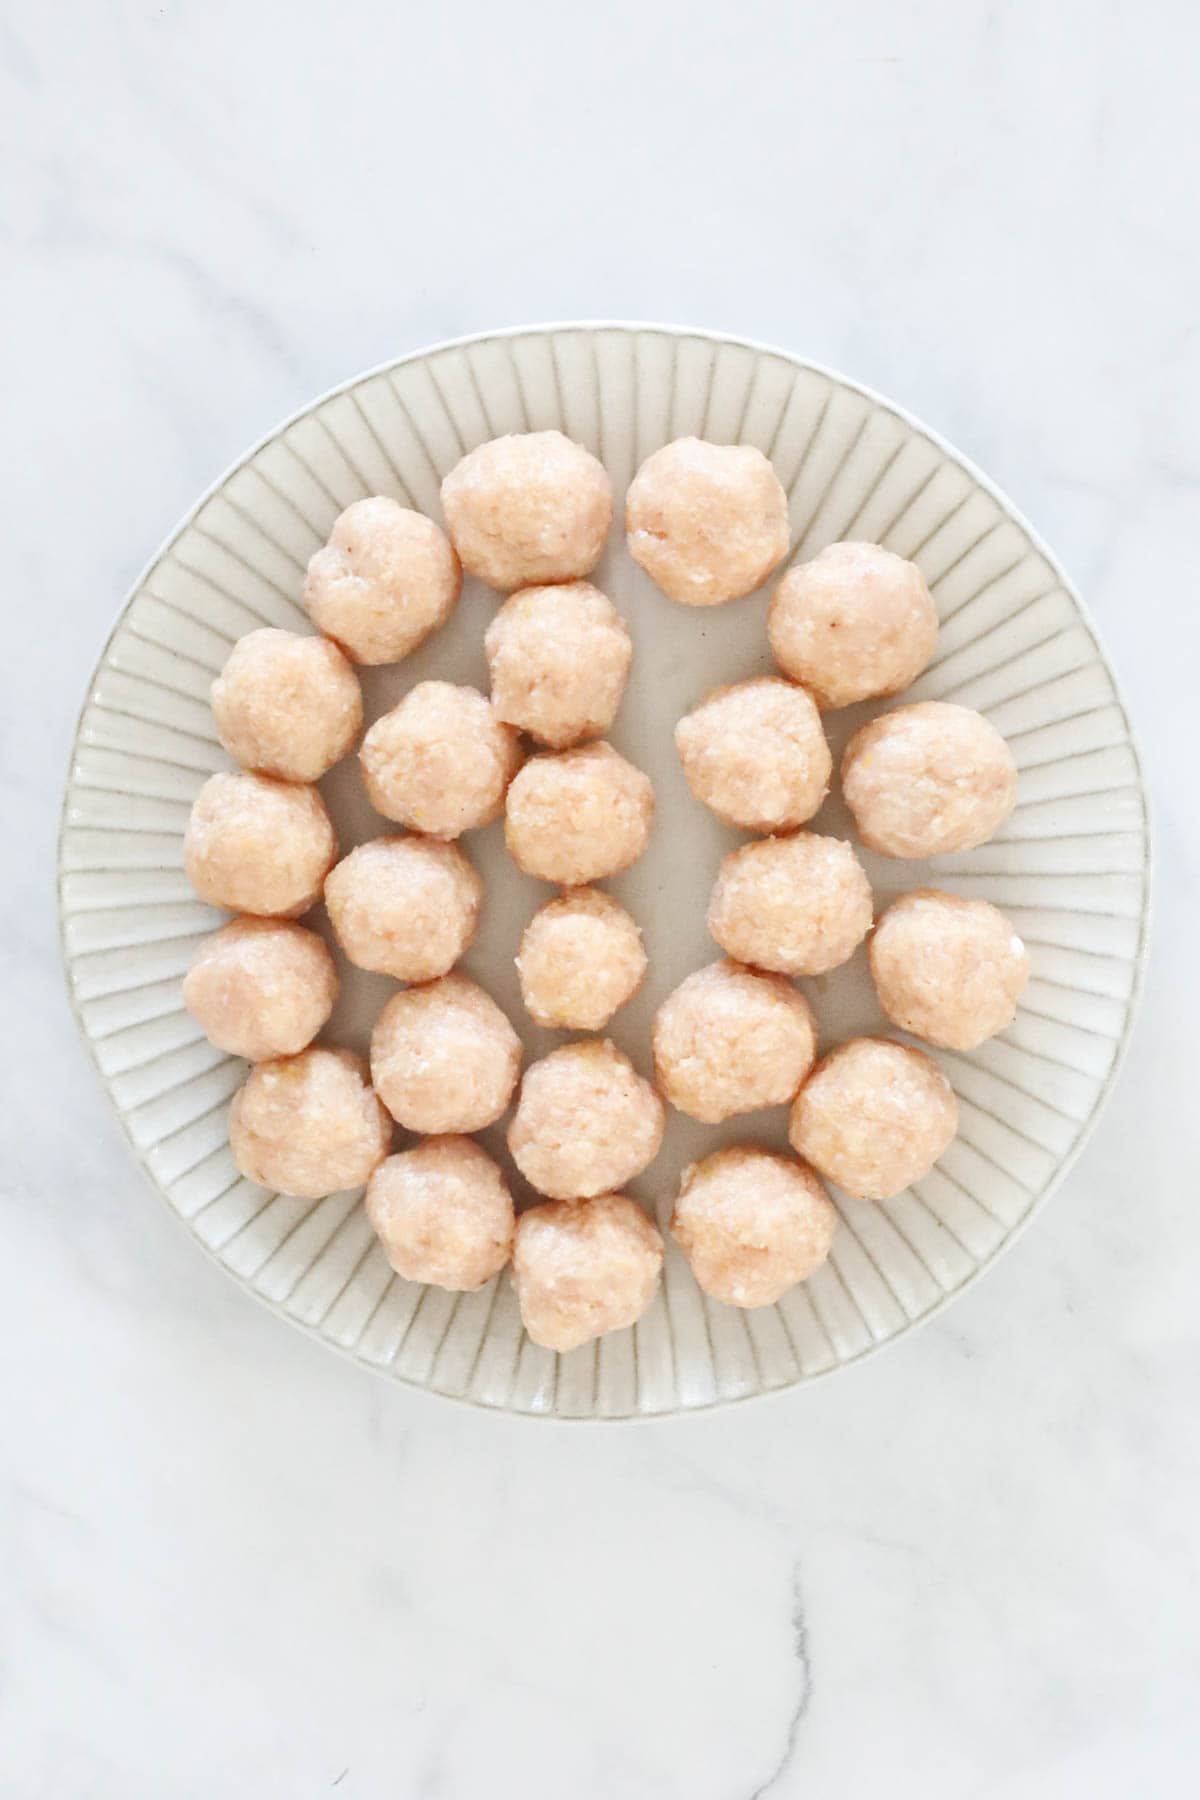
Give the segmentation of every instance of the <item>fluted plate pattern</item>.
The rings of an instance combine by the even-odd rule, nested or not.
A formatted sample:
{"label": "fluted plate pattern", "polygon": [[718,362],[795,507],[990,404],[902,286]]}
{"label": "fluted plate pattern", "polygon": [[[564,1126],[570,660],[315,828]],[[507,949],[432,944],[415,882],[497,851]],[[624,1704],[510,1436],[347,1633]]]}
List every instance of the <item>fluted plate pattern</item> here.
{"label": "fluted plate pattern", "polygon": [[[199,503],[138,580],[104,649],[81,716],[66,789],[60,849],[60,907],[65,960],[79,1025],[131,1145],[151,1181],[205,1249],[272,1309],[391,1378],[497,1409],[570,1418],[615,1419],[705,1407],[812,1380],[890,1341],[959,1293],[1029,1219],[1077,1154],[1115,1076],[1139,983],[1147,916],[1149,851],[1144,786],[1128,719],[1085,608],[1050,554],[1001,494],[951,448],[901,410],[849,381],[786,354],[703,332],[621,324],[524,329],[440,346],[372,371],[317,401],[250,451]],[[193,795],[210,772],[228,766],[207,707],[208,686],[236,638],[263,623],[305,628],[299,599],[305,563],[346,503],[382,491],[439,518],[439,479],[467,449],[498,433],[555,426],[602,457],[620,495],[645,454],[684,432],[760,446],[772,459],[789,496],[795,558],[845,536],[879,541],[921,565],[943,620],[937,657],[912,696],[955,700],[983,710],[1009,739],[1021,771],[1017,812],[989,846],[919,866],[866,858],[880,901],[923,881],[990,898],[1010,914],[1033,951],[1034,973],[1013,1027],[971,1055],[937,1054],[960,1099],[961,1135],[930,1177],[886,1204],[837,1197],[842,1220],[828,1265],[774,1308],[744,1313],[705,1300],[672,1249],[660,1298],[636,1328],[559,1358],[524,1338],[507,1275],[470,1297],[413,1286],[389,1272],[353,1192],[314,1203],[264,1192],[239,1176],[226,1145],[227,1108],[245,1066],[210,1047],[180,1003],[180,977],[198,940],[220,920],[192,896],[181,869],[181,837]],[[702,917],[717,859],[736,839],[690,800],[670,742],[674,719],[708,687],[767,669],[763,595],[704,613],[670,605],[633,566],[616,530],[597,578],[631,621],[636,670],[613,741],[652,775],[660,799],[655,841],[640,865],[612,885],[644,925],[653,975],[612,1033],[645,1069],[652,1009],[682,975],[714,956]],[[498,996],[537,1055],[555,1040],[524,1022],[511,963],[521,926],[547,892],[513,870],[494,827],[468,843],[489,885],[484,928],[466,966]],[[470,582],[451,625],[400,668],[363,672],[369,718],[430,674],[486,684],[481,639],[496,598]],[[680,1167],[700,1152],[747,1137],[782,1146],[783,1111],[713,1130],[673,1117],[662,1156],[633,1189],[665,1219]],[[881,1025],[861,952],[847,968],[804,986],[817,1009],[824,1044]],[[360,1046],[390,984],[347,970],[330,1036]],[[350,760],[323,783],[345,847],[379,831]],[[870,708],[831,717],[835,751]],[[838,832],[848,825],[835,796],[815,824]]]}

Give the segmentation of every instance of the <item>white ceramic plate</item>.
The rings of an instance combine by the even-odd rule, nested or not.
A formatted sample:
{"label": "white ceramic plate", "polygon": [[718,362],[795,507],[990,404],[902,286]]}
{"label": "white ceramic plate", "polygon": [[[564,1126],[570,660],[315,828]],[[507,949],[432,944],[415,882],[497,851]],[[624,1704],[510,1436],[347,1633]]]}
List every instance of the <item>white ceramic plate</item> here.
{"label": "white ceramic plate", "polygon": [[[1141,969],[1148,900],[1148,832],[1143,783],[1128,718],[1084,607],[1051,556],[1005,499],[953,450],[892,404],[799,358],[715,335],[656,327],[587,325],[512,331],[440,346],[369,373],[317,401],[250,452],[202,499],[138,581],[103,652],[80,722],[64,804],[59,877],[64,951],[80,1026],[134,1151],[163,1198],[226,1270],[279,1313],[395,1379],[484,1405],[534,1414],[609,1419],[703,1407],[810,1380],[889,1342],[958,1293],[1028,1221],[1076,1155],[1109,1089],[1126,1040]],[[828,1265],[775,1307],[746,1313],[705,1300],[672,1248],[660,1297],[637,1327],[560,1358],[524,1339],[507,1274],[476,1295],[457,1297],[394,1277],[373,1240],[356,1192],[314,1203],[270,1194],[239,1177],[226,1145],[226,1109],[245,1066],[210,1047],[180,1003],[180,977],[198,940],[219,918],[193,898],[180,865],[189,802],[209,772],[227,766],[207,708],[208,686],[236,638],[262,623],[306,629],[299,601],[305,563],[342,507],[366,493],[389,493],[437,518],[439,480],[467,449],[501,432],[558,427],[602,458],[620,497],[642,458],[682,433],[761,446],[788,490],[796,558],[845,536],[879,541],[922,566],[943,618],[936,662],[910,693],[982,709],[1009,740],[1021,771],[1018,810],[991,845],[919,866],[866,857],[880,902],[922,881],[989,898],[1005,909],[1031,947],[1035,969],[1014,1027],[969,1056],[938,1054],[960,1100],[961,1134],[930,1177],[881,1205],[838,1198],[842,1221]],[[597,578],[629,619],[636,646],[634,676],[612,740],[653,777],[659,801],[654,843],[637,867],[612,885],[645,929],[652,976],[611,1033],[646,1070],[650,1018],[661,997],[687,972],[715,956],[702,916],[718,858],[736,839],[689,797],[670,740],[675,718],[708,687],[768,669],[763,594],[714,611],[675,607],[633,566],[615,529]],[[511,964],[521,926],[548,892],[513,870],[496,826],[466,842],[489,883],[484,929],[465,966],[500,999],[537,1055],[556,1038],[527,1025]],[[481,639],[496,598],[471,581],[449,626],[402,666],[363,672],[370,719],[416,681],[434,674],[487,687]],[[747,1136],[783,1146],[782,1109],[712,1130],[673,1115],[662,1155],[633,1188],[666,1220],[680,1167],[700,1152]],[[826,1046],[861,1029],[882,1029],[861,951],[846,968],[807,984]],[[366,804],[353,757],[323,783],[344,847],[385,829]],[[391,983],[348,969],[330,1037],[361,1046]],[[869,707],[831,716],[835,753]],[[848,829],[835,797],[815,822],[820,829]]]}

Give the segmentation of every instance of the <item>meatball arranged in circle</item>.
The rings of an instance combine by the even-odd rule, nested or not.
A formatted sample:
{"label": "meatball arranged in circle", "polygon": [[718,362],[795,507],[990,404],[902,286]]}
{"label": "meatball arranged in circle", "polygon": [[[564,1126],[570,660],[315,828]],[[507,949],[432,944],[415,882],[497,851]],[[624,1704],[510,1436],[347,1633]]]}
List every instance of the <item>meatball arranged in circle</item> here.
{"label": "meatball arranged in circle", "polygon": [[514,778],[507,793],[505,835],[510,854],[525,874],[566,886],[580,886],[624,870],[636,861],[648,844],[654,811],[654,792],[649,778],[604,741],[555,754],[540,754],[529,759]]}
{"label": "meatball arranged in circle", "polygon": [[449,1135],[428,1138],[411,1149],[387,1158],[372,1174],[365,1196],[365,1210],[390,1266],[405,1279],[457,1291],[472,1291],[481,1288],[504,1267],[511,1253],[515,1222],[513,1200],[496,1163],[469,1136]]}
{"label": "meatball arranged in circle", "polygon": [[848,842],[804,831],[790,837],[764,839],[744,845],[723,858],[709,903],[707,921],[711,935],[729,957],[757,968],[793,976],[814,976],[845,963],[871,928],[874,904],[867,876]]}
{"label": "meatball arranged in circle", "polygon": [[295,916],[307,911],[319,897],[323,880],[337,857],[337,840],[321,795],[312,786],[282,782],[250,772],[219,772],[205,781],[192,807],[183,842],[183,862],[188,879],[201,900],[226,910],[263,916]]}
{"label": "meatball arranged in circle", "polygon": [[235,1163],[243,1175],[255,1183],[300,1198],[317,1199],[364,1184],[389,1151],[393,1131],[392,1120],[370,1086],[365,1061],[347,1050],[312,1047],[291,1058],[258,1063],[234,1098],[230,1113],[230,1144]]}
{"label": "meatball arranged in circle", "polygon": [[568,581],[589,574],[599,560],[612,519],[612,484],[602,464],[584,448],[555,430],[505,436],[486,442],[464,456],[442,481],[441,498],[449,534],[465,569],[489,585],[505,592],[537,583]]}
{"label": "meatball arranged in circle", "polygon": [[220,741],[229,754],[246,769],[293,782],[315,782],[349,751],[361,730],[363,714],[361,690],[353,668],[336,644],[324,638],[265,627],[239,639],[211,689],[211,705]]}
{"label": "meatball arranged in circle", "polygon": [[1005,740],[986,718],[969,708],[940,702],[921,702],[882,714],[857,732],[846,747],[841,768],[843,794],[865,845],[882,854],[899,858],[919,858],[976,848],[989,840],[1015,808],[1018,772]]}
{"label": "meatball arranged in circle", "polygon": [[649,1309],[658,1287],[664,1257],[661,1235],[641,1207],[623,1194],[607,1194],[594,1199],[539,1203],[518,1218],[513,1254],[513,1278],[525,1331],[535,1344],[559,1352],[567,1352],[606,1333],[632,1326]]}
{"label": "meatball arranged in circle", "polygon": [[630,554],[671,599],[691,606],[711,606],[744,596],[758,587],[788,552],[789,530],[787,498],[769,461],[757,448],[715,444],[687,436],[665,445],[643,462],[627,492],[625,522]]}
{"label": "meatball arranged in circle", "polygon": [[759,973],[732,962],[717,962],[690,974],[659,1007],[653,1026],[653,1051],[657,1076],[672,1106],[704,1123],[716,1123],[735,1115],[789,1102],[811,1068],[816,1054],[816,1034],[811,1008],[796,988],[777,975]]}
{"label": "meatball arranged in circle", "polygon": [[384,1007],[373,1030],[370,1049],[371,1074],[376,1090],[395,1120],[409,1131],[430,1134],[474,1132],[496,1121],[507,1108],[519,1075],[522,1047],[507,1017],[483,989],[462,974],[450,974],[428,984],[415,986],[393,996]]}
{"label": "meatball arranged in circle", "polygon": [[665,1108],[656,1090],[610,1040],[592,1040],[561,1047],[527,1068],[507,1141],[520,1173],[540,1192],[558,1200],[588,1197],[618,1189],[648,1166],[660,1149],[665,1123]]}
{"label": "meatball arranged in circle", "polygon": [[355,966],[410,982],[429,981],[446,973],[460,958],[474,938],[482,909],[483,883],[475,868],[458,846],[416,836],[395,836],[372,840],[355,848],[332,870],[325,883],[325,903],[335,935],[346,956]]}
{"label": "meatball arranged in circle", "polygon": [[815,558],[788,571],[773,594],[768,617],[768,634],[772,651],[783,673],[806,687],[823,710],[838,708],[866,699],[900,694],[929,664],[936,645],[938,620],[935,602],[918,567],[876,544],[848,542],[830,545]]}
{"label": "meatball arranged in circle", "polygon": [[413,830],[439,839],[453,839],[465,831],[491,823],[501,813],[507,788],[522,759],[517,731],[497,718],[487,699],[473,688],[433,679],[419,683],[369,728],[359,754],[367,795],[378,813]]}
{"label": "meatball arranged in circle", "polygon": [[816,707],[805,691],[777,678],[763,676],[714,691],[680,719],[675,729],[675,743],[691,793],[727,824],[762,833],[791,830],[813,816],[827,795],[833,763]]}
{"label": "meatball arranged in circle", "polygon": [[458,559],[444,533],[431,520],[388,497],[376,496],[353,502],[335,521],[327,544],[309,560],[303,602],[315,625],[359,664],[376,665],[400,661],[446,621],[459,598],[462,576]]}
{"label": "meatball arranged in circle", "polygon": [[885,1039],[861,1038],[844,1043],[821,1060],[795,1099],[789,1121],[789,1139],[797,1153],[852,1197],[886,1200],[926,1175],[949,1146],[957,1129],[957,1104],[952,1088],[934,1061],[922,1052]]}
{"label": "meatball arranged in circle", "polygon": [[647,969],[647,958],[636,921],[611,895],[590,887],[570,890],[540,909],[525,928],[516,960],[523,1000],[533,1020],[543,1027],[584,1031],[599,1030],[638,991]]}
{"label": "meatball arranged in circle", "polygon": [[487,629],[484,642],[490,672],[492,705],[498,717],[556,750],[603,734],[614,722],[632,662],[632,643],[624,622],[609,598],[588,582],[576,581],[558,585],[526,588],[512,595],[499,609]]}
{"label": "meatball arranged in circle", "polygon": [[266,918],[237,918],[205,938],[194,955],[182,985],[183,1001],[213,1044],[230,1054],[254,1061],[296,1055],[314,1039],[332,1013],[339,987],[334,959],[323,940],[313,932],[291,922]]}
{"label": "meatball arranged in circle", "polygon": [[882,914],[869,943],[869,961],[881,1008],[894,1024],[937,1045],[956,1050],[971,1050],[1012,1023],[1030,972],[1030,958],[1024,944],[1005,915],[986,901],[961,897],[931,889],[920,889],[901,896]]}
{"label": "meatball arranged in circle", "polygon": [[684,1171],[670,1226],[701,1289],[719,1301],[745,1308],[772,1305],[795,1284],[811,1275],[827,1258],[837,1223],[837,1210],[812,1170],[790,1158],[745,1145],[718,1150]]}

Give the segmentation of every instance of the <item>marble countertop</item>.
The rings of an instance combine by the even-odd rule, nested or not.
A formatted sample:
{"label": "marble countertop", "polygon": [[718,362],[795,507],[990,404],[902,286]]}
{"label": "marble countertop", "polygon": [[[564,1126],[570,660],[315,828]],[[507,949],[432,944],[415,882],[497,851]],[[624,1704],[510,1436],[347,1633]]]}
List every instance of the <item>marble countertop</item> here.
{"label": "marble countertop", "polygon": [[[26,1800],[375,1799],[722,1800],[876,1793],[927,1800],[1168,1800],[1191,1791],[1200,1743],[1200,1451],[1195,1013],[1200,836],[1193,742],[1200,629],[1189,569],[1200,485],[1197,176],[1192,90],[1200,24],[1171,0],[1126,9],[952,0],[830,8],[749,0],[707,23],[684,5],[304,6],[15,2],[0,29],[6,465],[6,879],[1,903],[6,1087],[0,1307],[5,1383],[0,1793]],[[1122,675],[1154,788],[1158,865],[1152,964],[1131,1057],[1091,1144],[1036,1227],[949,1313],[836,1380],[729,1412],[628,1428],[572,1428],[473,1413],[374,1380],[260,1310],[202,1255],[142,1184],[75,1038],[58,969],[52,874],[57,807],[74,716],[118,599],[167,528],[243,446],[327,384],[409,347],[493,324],[594,316],[681,319],[783,344],[874,384],[948,435],[1008,490],[1077,576]]]}

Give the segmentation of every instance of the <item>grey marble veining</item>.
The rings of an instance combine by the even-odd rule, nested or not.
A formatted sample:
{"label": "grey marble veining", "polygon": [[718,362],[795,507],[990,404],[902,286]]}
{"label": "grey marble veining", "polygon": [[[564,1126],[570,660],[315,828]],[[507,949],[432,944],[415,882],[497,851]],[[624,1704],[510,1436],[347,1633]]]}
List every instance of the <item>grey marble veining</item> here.
{"label": "grey marble veining", "polygon": [[[816,9],[755,0],[705,24],[683,6],[389,8],[352,0],[337,9],[16,2],[0,31],[7,664],[2,790],[10,851],[0,934],[6,1086],[0,1309],[7,1380],[0,1486],[5,1571],[0,1666],[0,1794],[118,1800],[319,1795],[721,1800],[875,1791],[930,1800],[1109,1800],[1188,1793],[1196,1758],[1200,1507],[1195,915],[1200,849],[1192,741],[1199,632],[1190,576],[1199,470],[1194,14],[1168,0],[1126,11],[1028,1]],[[235,454],[319,388],[401,349],[496,323],[583,315],[681,319],[782,343],[878,386],[947,434],[1013,495],[1077,577],[1113,655],[1148,755],[1159,857],[1154,954],[1131,1057],[1099,1129],[1059,1195],[1019,1245],[946,1316],[833,1381],[724,1415],[582,1431],[465,1412],[373,1381],[255,1308],[181,1233],[139,1180],[74,1037],[58,973],[51,875],[58,800],[75,712],[120,595],[169,526]]]}

